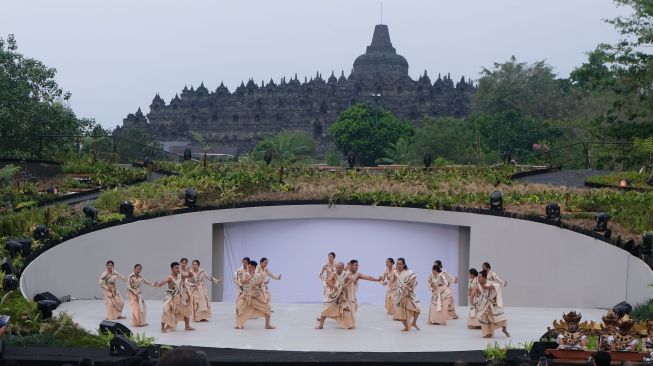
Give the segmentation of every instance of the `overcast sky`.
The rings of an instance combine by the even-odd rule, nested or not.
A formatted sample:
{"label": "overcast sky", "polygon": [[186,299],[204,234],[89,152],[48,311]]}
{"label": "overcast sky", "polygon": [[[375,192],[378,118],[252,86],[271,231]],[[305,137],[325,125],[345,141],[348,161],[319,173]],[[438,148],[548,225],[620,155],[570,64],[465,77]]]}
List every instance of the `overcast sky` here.
{"label": "overcast sky", "polygon": [[[140,105],[146,114],[154,94],[158,92],[167,102],[186,85],[199,85],[202,80],[211,91],[223,80],[231,91],[243,80],[253,78],[258,82],[298,74],[300,78],[313,76],[319,70],[326,79],[333,70],[349,74],[354,60],[370,42],[374,26],[381,21],[380,0],[244,0],[224,1],[120,0],[102,1],[80,0],[70,1],[0,0],[0,36],[15,33],[20,52],[58,69],[57,80],[63,89],[72,93],[71,105],[78,116],[94,118],[108,129],[120,124],[127,113],[134,112]],[[598,43],[615,41],[618,36],[612,27],[601,20],[625,13],[608,0],[383,0],[383,23],[388,24],[393,45],[409,62],[411,75],[415,78],[426,69],[433,80],[440,73],[451,73],[454,80],[464,76],[478,79],[481,68],[504,61],[514,54],[521,61],[547,60],[561,76],[567,76],[572,69],[586,61],[586,52],[595,48]]]}

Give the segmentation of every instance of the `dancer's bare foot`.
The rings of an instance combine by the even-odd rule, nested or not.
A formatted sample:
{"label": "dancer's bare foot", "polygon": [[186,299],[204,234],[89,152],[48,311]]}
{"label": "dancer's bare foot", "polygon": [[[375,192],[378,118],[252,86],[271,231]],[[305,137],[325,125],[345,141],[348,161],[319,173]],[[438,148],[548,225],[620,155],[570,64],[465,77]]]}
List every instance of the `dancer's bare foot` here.
{"label": "dancer's bare foot", "polygon": [[126,317],[124,316],[121,316],[117,317],[117,319],[126,319]]}
{"label": "dancer's bare foot", "polygon": [[241,327],[235,326],[234,329],[238,329],[239,330],[243,329],[243,327]]}
{"label": "dancer's bare foot", "polygon": [[414,324],[413,322],[412,327],[413,327],[417,330],[419,331],[420,329],[415,322]]}
{"label": "dancer's bare foot", "polygon": [[203,319],[199,320],[199,322],[208,322],[208,320],[206,319]]}
{"label": "dancer's bare foot", "polygon": [[319,326],[315,327],[316,330],[320,330],[323,329],[323,325],[317,325]]}
{"label": "dancer's bare foot", "polygon": [[402,331],[408,331],[411,329],[404,327],[404,328],[400,330]]}
{"label": "dancer's bare foot", "polygon": [[193,331],[196,329],[189,326],[188,326],[184,328],[186,329],[184,330],[189,331]]}
{"label": "dancer's bare foot", "polygon": [[268,325],[263,329],[276,329],[274,326]]}
{"label": "dancer's bare foot", "polygon": [[493,336],[491,335],[486,335],[481,338],[493,338]]}
{"label": "dancer's bare foot", "polygon": [[510,337],[510,335],[507,330],[508,329],[504,327],[502,330],[502,331],[505,335],[506,337]]}

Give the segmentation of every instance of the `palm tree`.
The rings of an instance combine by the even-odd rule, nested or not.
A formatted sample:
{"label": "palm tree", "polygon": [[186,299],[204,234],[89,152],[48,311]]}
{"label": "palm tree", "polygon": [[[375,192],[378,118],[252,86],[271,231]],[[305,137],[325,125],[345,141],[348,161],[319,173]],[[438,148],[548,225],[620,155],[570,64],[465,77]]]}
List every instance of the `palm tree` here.
{"label": "palm tree", "polygon": [[314,139],[307,134],[296,132],[282,132],[265,139],[258,143],[255,149],[256,158],[262,159],[265,151],[270,151],[273,157],[273,161],[277,161],[283,164],[291,164],[296,162],[308,160],[314,158],[316,147]]}

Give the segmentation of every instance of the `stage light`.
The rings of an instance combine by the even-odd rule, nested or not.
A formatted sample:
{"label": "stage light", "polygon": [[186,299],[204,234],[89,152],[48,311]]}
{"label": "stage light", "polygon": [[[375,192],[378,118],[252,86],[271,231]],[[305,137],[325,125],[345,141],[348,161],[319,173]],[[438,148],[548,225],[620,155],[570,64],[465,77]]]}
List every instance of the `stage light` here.
{"label": "stage light", "polygon": [[59,303],[55,301],[51,300],[41,300],[37,302],[37,307],[41,314],[42,319],[46,320],[52,318],[52,311],[56,309],[58,307]]}
{"label": "stage light", "polygon": [[5,274],[3,280],[3,290],[6,291],[11,291],[16,290],[19,286],[19,281],[17,277],[13,274]]}
{"label": "stage light", "polygon": [[423,161],[425,169],[426,170],[429,168],[432,162],[432,157],[431,153],[428,153],[424,155]]}
{"label": "stage light", "polygon": [[597,231],[602,231],[607,230],[608,226],[608,222],[610,218],[610,215],[605,212],[601,212],[603,213],[598,213],[595,217],[595,225],[594,230]]}
{"label": "stage light", "polygon": [[188,161],[192,159],[192,150],[190,148],[186,148],[184,151],[183,156],[183,160]]}
{"label": "stage light", "polygon": [[558,203],[554,202],[550,202],[546,207],[546,219],[549,220],[559,220],[560,218],[560,207]]}
{"label": "stage light", "polygon": [[354,152],[351,151],[348,153],[347,160],[350,169],[353,169],[356,163],[356,156]]}
{"label": "stage light", "polygon": [[648,232],[643,234],[642,247],[645,254],[651,254],[653,251],[653,234],[652,232]]}
{"label": "stage light", "polygon": [[104,333],[110,333],[116,335],[131,336],[132,332],[128,327],[121,323],[112,321],[104,320],[99,324],[99,330]]}
{"label": "stage light", "polygon": [[610,229],[606,229],[604,233],[604,238],[609,240],[611,237],[612,231]]}
{"label": "stage light", "polygon": [[628,181],[625,179],[621,179],[619,182],[619,187],[624,188],[628,187]]}
{"label": "stage light", "polygon": [[18,242],[11,240],[6,242],[5,247],[5,248],[9,253],[12,258],[16,256],[16,254],[21,252],[22,250],[22,244]]}
{"label": "stage light", "polygon": [[187,188],[185,192],[184,199],[185,206],[189,207],[193,207],[197,205],[197,192],[192,188]]}
{"label": "stage light", "polygon": [[495,191],[491,194],[490,199],[490,209],[493,211],[499,211],[503,210],[503,201],[502,197],[501,192],[497,191]]}
{"label": "stage light", "polygon": [[266,150],[264,153],[264,160],[267,166],[268,165],[271,163],[272,159],[272,152],[270,150]]}
{"label": "stage light", "polygon": [[21,254],[24,258],[25,257],[31,254],[32,239],[28,238],[16,238],[9,240],[19,243],[21,246]]}
{"label": "stage light", "polygon": [[152,162],[150,158],[146,156],[145,158],[144,156],[143,165],[145,167],[149,166],[147,165],[152,165]]}
{"label": "stage light", "polygon": [[94,221],[96,221],[98,216],[98,212],[97,209],[87,205],[88,206],[84,206],[82,211],[86,217]]}
{"label": "stage light", "polygon": [[629,252],[633,252],[635,245],[634,240],[630,239],[632,240],[628,240],[623,246],[622,249],[623,249]]}
{"label": "stage light", "polygon": [[15,272],[13,266],[9,257],[4,257],[1,265],[0,266],[0,270],[1,268],[4,273],[5,274],[14,274]]}
{"label": "stage light", "polygon": [[125,201],[119,204],[119,212],[127,217],[129,217],[133,216],[134,210],[134,206],[132,202],[130,201]]}
{"label": "stage light", "polygon": [[41,241],[45,240],[49,237],[50,233],[48,228],[47,227],[47,226],[41,224],[36,226],[33,232],[33,237],[37,240]]}

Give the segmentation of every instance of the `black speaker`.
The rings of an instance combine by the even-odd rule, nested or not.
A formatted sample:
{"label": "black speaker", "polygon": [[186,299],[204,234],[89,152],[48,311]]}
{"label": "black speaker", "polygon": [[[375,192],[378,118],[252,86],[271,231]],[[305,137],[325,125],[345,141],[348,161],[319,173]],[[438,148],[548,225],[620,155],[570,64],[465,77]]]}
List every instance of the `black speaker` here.
{"label": "black speaker", "polygon": [[624,301],[622,301],[613,307],[612,309],[620,318],[627,314],[630,314],[632,310],[632,306],[628,303]]}
{"label": "black speaker", "polygon": [[31,250],[32,244],[33,242],[31,238],[17,238],[12,240],[15,241],[21,244],[22,246],[22,256],[25,257],[31,254],[32,248]]}
{"label": "black speaker", "polygon": [[140,351],[139,347],[123,335],[116,335],[111,339],[110,344],[109,350],[111,356],[134,356]]}
{"label": "black speaker", "polygon": [[557,342],[549,342],[539,341],[533,343],[532,347],[529,353],[530,360],[539,360],[539,358],[544,357],[545,350],[550,349],[557,349],[558,345]]}
{"label": "black speaker", "polygon": [[115,335],[123,335],[128,337],[132,334],[131,330],[124,325],[118,322],[108,321],[106,320],[101,322],[99,327],[101,332],[109,332]]}
{"label": "black speaker", "polygon": [[525,349],[508,349],[506,352],[506,356],[505,361],[507,364],[511,364],[515,365],[520,363],[524,361],[528,361],[529,359],[528,351]]}
{"label": "black speaker", "polygon": [[42,300],[46,300],[55,301],[59,306],[62,302],[56,296],[49,292],[43,292],[35,295],[33,299],[36,303]]}

